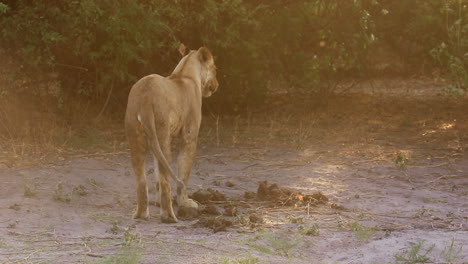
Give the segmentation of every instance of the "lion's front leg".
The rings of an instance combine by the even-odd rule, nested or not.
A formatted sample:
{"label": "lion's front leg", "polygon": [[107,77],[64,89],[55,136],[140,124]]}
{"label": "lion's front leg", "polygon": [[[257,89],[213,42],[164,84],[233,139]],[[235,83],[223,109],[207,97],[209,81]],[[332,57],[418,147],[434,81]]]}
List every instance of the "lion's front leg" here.
{"label": "lion's front leg", "polygon": [[182,179],[185,185],[183,188],[177,187],[177,203],[179,207],[178,215],[181,217],[185,217],[190,218],[198,216],[198,204],[193,200],[188,198],[188,193],[186,188],[190,175],[191,170],[195,159],[197,140],[193,139],[194,140],[186,140],[182,145],[178,157],[177,161],[178,169],[178,175],[180,179]]}
{"label": "lion's front leg", "polygon": [[160,201],[161,221],[164,223],[173,223],[177,222],[177,219],[174,213],[172,204],[171,191],[171,185],[169,181],[169,178],[168,173],[164,172],[161,170],[159,182],[160,192]]}

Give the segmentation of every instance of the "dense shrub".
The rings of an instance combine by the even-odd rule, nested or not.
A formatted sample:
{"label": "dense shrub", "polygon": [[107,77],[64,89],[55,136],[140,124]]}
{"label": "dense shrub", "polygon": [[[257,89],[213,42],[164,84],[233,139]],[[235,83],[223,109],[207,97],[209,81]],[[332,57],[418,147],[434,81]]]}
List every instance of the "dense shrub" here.
{"label": "dense shrub", "polygon": [[147,10],[144,6],[133,1],[102,1],[85,0],[81,1],[50,1],[46,3],[41,1],[15,1],[1,22],[2,29],[2,36],[4,40],[25,64],[30,70],[42,70],[55,71],[59,73],[62,90],[60,97],[70,98],[71,102],[75,96],[87,97],[96,103],[102,102],[110,88],[116,86],[121,89],[137,79],[140,70],[150,63],[149,59],[153,55],[155,50],[161,50],[169,46],[166,36],[169,28],[160,22],[159,15],[156,11]]}
{"label": "dense shrub", "polygon": [[210,111],[223,112],[234,112],[244,110],[253,103],[261,100],[265,92],[266,83],[264,79],[264,75],[268,69],[264,67],[265,55],[261,49],[264,40],[257,38],[261,27],[256,17],[259,7],[246,5],[243,0],[226,0],[222,1],[212,0],[192,0],[168,3],[162,0],[160,6],[166,5],[164,13],[172,15],[165,18],[175,34],[177,40],[192,48],[197,48],[204,45],[209,47],[214,53],[218,70],[218,79],[220,83],[220,91],[213,96],[213,100],[209,100],[205,102]]}
{"label": "dense shrub", "polygon": [[[431,69],[435,66],[439,66],[453,82],[454,87],[464,89],[468,88],[468,14],[468,0],[415,0],[405,1],[379,0],[379,4],[371,10],[376,26],[375,30],[380,42],[376,45],[387,44],[403,57],[412,68],[417,70],[426,69]],[[386,14],[381,14],[384,9]]]}
{"label": "dense shrub", "polygon": [[1,0],[0,7],[1,44],[20,59],[29,72],[54,72],[58,74],[61,89],[53,95],[59,108],[80,98],[99,106],[108,105],[122,116],[127,94],[133,82],[144,75],[151,73],[169,74],[180,58],[176,48],[181,42],[194,49],[205,44],[214,52],[219,70],[220,92],[205,103],[212,112],[238,112],[261,103],[269,81],[281,81],[290,87],[313,88],[325,80],[360,76],[369,69],[370,46],[388,43],[413,65],[422,64],[431,68],[437,62],[455,79],[457,87],[466,87],[467,6],[464,0],[415,0],[403,1],[381,0],[298,0],[294,1],[268,0],[81,0],[60,1]]}
{"label": "dense shrub", "polygon": [[[255,10],[251,10],[240,0],[217,1],[213,0],[197,1],[172,1],[156,0],[148,1],[112,0],[50,1],[46,2],[22,0],[18,1],[4,1],[6,14],[2,15],[1,25],[4,45],[17,55],[30,70],[45,70],[59,72],[62,89],[61,100],[71,101],[78,96],[87,98],[95,103],[104,103],[109,95],[113,95],[113,106],[122,111],[131,84],[143,75],[156,72],[168,75],[180,58],[177,52],[177,45],[181,42],[194,49],[206,45],[213,50],[218,64],[223,96],[219,98],[220,104],[235,108],[234,102],[249,102],[244,98],[261,96],[260,70],[257,47],[250,42],[255,36],[256,24],[252,17]],[[6,12],[6,5],[11,9]]]}
{"label": "dense shrub", "polygon": [[460,0],[451,0],[446,2],[444,8],[441,12],[445,14],[445,36],[439,41],[439,45],[431,50],[431,55],[444,70],[452,81],[452,85],[450,87],[452,91],[458,93],[462,89],[466,91],[468,88],[468,2]]}
{"label": "dense shrub", "polygon": [[279,1],[267,7],[260,20],[264,34],[261,38],[267,40],[265,44],[269,60],[264,60],[273,76],[286,79],[289,84],[296,87],[312,87],[324,79],[336,78],[345,73],[358,73],[366,64],[367,49],[374,39],[372,32],[373,26],[367,8],[371,1],[319,1],[297,1],[284,5]]}

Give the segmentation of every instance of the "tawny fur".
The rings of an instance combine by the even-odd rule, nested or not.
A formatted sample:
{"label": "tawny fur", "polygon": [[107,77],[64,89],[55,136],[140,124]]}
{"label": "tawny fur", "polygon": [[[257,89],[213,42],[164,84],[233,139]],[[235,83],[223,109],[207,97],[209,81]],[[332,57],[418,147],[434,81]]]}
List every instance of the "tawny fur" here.
{"label": "tawny fur", "polygon": [[[216,67],[211,53],[208,49],[203,47],[196,51],[191,51],[185,56],[185,48],[181,46],[179,50],[184,56],[170,76],[165,77],[155,74],[144,77],[137,82],[132,88],[129,95],[125,119],[125,127],[130,149],[131,161],[136,177],[137,201],[137,207],[133,217],[145,219],[149,218],[148,203],[148,190],[145,169],[145,160],[148,152],[152,153],[159,169],[159,184],[156,188],[161,193],[156,196],[161,209],[161,221],[166,222],[178,222],[172,206],[170,176],[177,182],[177,202],[179,207],[197,210],[197,204],[188,198],[186,186],[188,182],[195,155],[202,116],[201,112],[202,98],[211,96],[218,89],[218,82],[216,78]],[[172,161],[171,146],[171,140],[175,137],[181,137],[180,149],[177,159],[178,176],[174,174],[170,165]]]}

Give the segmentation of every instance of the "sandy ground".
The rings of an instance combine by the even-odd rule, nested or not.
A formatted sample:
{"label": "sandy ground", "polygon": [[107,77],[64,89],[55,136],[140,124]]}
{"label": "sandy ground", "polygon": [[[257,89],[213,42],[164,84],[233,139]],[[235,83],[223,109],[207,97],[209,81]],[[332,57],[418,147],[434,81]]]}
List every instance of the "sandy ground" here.
{"label": "sandy ground", "polygon": [[[196,165],[192,172],[190,191],[212,188],[226,195],[229,201],[223,203],[239,203],[245,192],[256,192],[259,181],[267,181],[303,194],[322,192],[330,201],[316,205],[276,205],[255,199],[246,202],[234,225],[221,232],[197,225],[198,219],[181,221],[175,224],[162,224],[159,219],[159,207],[150,206],[151,219],[147,221],[130,219],[135,205],[134,176],[130,167],[128,154],[125,150],[96,153],[62,152],[56,155],[32,159],[0,157],[0,257],[0,263],[423,263],[468,263],[468,156],[467,151],[468,130],[467,99],[455,99],[436,93],[422,99],[417,94],[386,98],[382,102],[379,96],[362,92],[330,99],[333,103],[315,107],[316,98],[283,107],[285,112],[275,111],[268,115],[222,118],[205,117]],[[263,219],[259,223],[249,217],[254,213]],[[152,162],[146,164],[152,181]]]}

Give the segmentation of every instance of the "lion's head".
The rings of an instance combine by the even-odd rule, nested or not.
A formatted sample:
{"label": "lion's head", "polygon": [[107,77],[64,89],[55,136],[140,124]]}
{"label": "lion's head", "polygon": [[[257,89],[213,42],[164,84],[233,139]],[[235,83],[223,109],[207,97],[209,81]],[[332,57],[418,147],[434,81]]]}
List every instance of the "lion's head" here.
{"label": "lion's head", "polygon": [[216,68],[213,57],[210,51],[206,47],[201,47],[197,52],[204,71],[202,71],[202,94],[204,97],[208,97],[215,93],[219,85],[216,76]]}
{"label": "lion's head", "polygon": [[192,63],[195,62],[195,57],[197,62],[195,68],[202,67],[199,70],[200,76],[202,97],[208,97],[215,93],[219,85],[216,76],[216,69],[213,56],[209,49],[205,47],[202,47],[195,51],[195,50],[188,51],[183,43],[179,47],[179,52],[183,57],[177,66],[173,73],[173,74],[177,74],[183,72],[185,67],[187,67],[187,63],[192,65],[191,70],[194,67]]}

